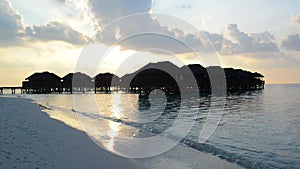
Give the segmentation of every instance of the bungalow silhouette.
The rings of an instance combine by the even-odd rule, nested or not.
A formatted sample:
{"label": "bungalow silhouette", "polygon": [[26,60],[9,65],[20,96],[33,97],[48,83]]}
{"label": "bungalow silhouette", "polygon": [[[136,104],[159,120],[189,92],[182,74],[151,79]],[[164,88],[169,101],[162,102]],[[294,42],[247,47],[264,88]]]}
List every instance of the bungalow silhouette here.
{"label": "bungalow silhouette", "polygon": [[56,92],[60,93],[62,92],[61,83],[61,78],[55,74],[46,71],[46,72],[39,73],[35,73],[25,79],[26,80],[22,82],[22,86],[23,90],[25,90],[26,93],[51,93]]}
{"label": "bungalow silhouette", "polygon": [[[198,88],[199,93],[209,93],[211,90],[211,83],[210,78],[215,77],[215,87],[218,89],[226,90],[229,92],[264,89],[263,88],[265,83],[263,79],[264,76],[256,72],[254,73],[247,71],[239,69],[227,68],[224,69],[218,66],[212,66],[205,68],[199,64],[195,64],[185,65],[180,68],[170,62],[160,62],[156,63],[151,63],[143,67],[135,72],[131,74],[127,74],[121,78],[121,82],[122,86],[127,86],[123,84],[129,84],[129,91],[136,93],[143,93],[148,94],[150,90],[156,89],[160,89],[168,93],[179,93],[178,89],[177,82],[180,82],[183,87],[184,92],[189,92],[189,89],[194,88]],[[195,85],[191,79],[191,78],[195,78],[196,84]],[[175,78],[169,74],[167,74],[170,72],[175,75]],[[224,74],[220,73],[220,72],[224,71]],[[221,79],[224,78],[225,82]],[[220,83],[217,83],[219,79]]]}
{"label": "bungalow silhouette", "polygon": [[[206,68],[205,68],[199,64],[192,64],[188,65],[185,65],[180,68],[179,79],[180,80],[184,82],[184,86],[187,88],[193,88],[198,87],[199,92],[208,92],[208,90],[210,87],[210,82],[208,76],[208,74]],[[193,83],[188,79],[193,78],[196,80],[196,85],[198,86],[194,86],[195,84]],[[193,75],[193,77],[190,76]]]}
{"label": "bungalow silhouette", "polygon": [[83,93],[87,91],[91,91],[94,87],[93,86],[92,78],[89,76],[85,74],[80,72],[75,72],[77,73],[70,73],[63,77],[62,80],[62,87],[65,92],[68,92],[73,93],[74,91],[79,92],[83,92]]}
{"label": "bungalow silhouette", "polygon": [[264,79],[263,81],[264,76],[257,72],[253,73],[241,69],[225,68],[225,72],[227,85],[227,90],[230,91],[239,91],[252,90],[263,89],[265,84]]}
{"label": "bungalow silhouette", "polygon": [[100,73],[94,77],[94,81],[95,85],[94,92],[97,93],[97,91],[103,92],[104,90],[107,93],[111,91],[111,87],[114,87],[116,90],[117,91],[119,90],[120,80],[121,79],[117,76],[113,74],[109,73]]}
{"label": "bungalow silhouette", "polygon": [[[120,85],[123,90],[134,93],[149,93],[153,90],[156,89],[160,89],[166,92],[167,93],[173,93],[178,90],[178,86],[175,79],[177,74],[179,70],[179,68],[170,62],[165,62],[153,63],[149,63],[133,73],[124,75],[121,79]],[[167,73],[169,72],[174,72],[171,74]]]}
{"label": "bungalow silhouette", "polygon": [[130,84],[133,88],[133,89],[137,89],[140,93],[143,92],[148,95],[152,90],[157,89],[159,89],[167,93],[178,93],[179,89],[178,85],[175,80],[171,75],[166,72],[159,69],[154,68],[150,68],[150,69],[143,70],[138,73],[132,80]]}
{"label": "bungalow silhouette", "polygon": [[242,69],[224,68],[217,66],[204,67],[199,64],[192,64],[179,67],[170,62],[159,62],[157,63],[150,63],[141,68],[133,73],[127,74],[120,78],[112,73],[100,73],[93,78],[83,73],[70,73],[61,78],[53,73],[46,72],[36,73],[26,78],[22,85],[26,93],[51,93],[72,92],[76,91],[79,92],[94,91],[95,93],[100,92],[104,92],[117,91],[121,90],[126,92],[144,94],[148,94],[155,89],[159,89],[168,94],[177,94],[181,92],[185,93],[194,92],[196,88],[200,93],[210,93],[211,89],[211,78],[214,77],[214,88],[217,89],[227,90],[229,92],[253,90],[263,89],[265,82],[263,79],[264,76],[257,72],[253,73]]}

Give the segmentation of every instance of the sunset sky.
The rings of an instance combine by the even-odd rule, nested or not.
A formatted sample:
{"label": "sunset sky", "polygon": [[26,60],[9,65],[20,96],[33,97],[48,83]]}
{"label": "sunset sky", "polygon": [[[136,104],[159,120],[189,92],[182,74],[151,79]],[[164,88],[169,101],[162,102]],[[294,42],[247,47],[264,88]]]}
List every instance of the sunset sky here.
{"label": "sunset sky", "polygon": [[[97,44],[103,53],[110,51],[99,72],[113,71],[128,58],[138,64],[123,67],[119,70],[124,74],[132,71],[149,61],[172,60],[168,54],[161,52],[163,49],[177,56],[184,63],[192,63],[197,62],[188,51],[178,48],[174,48],[173,44],[160,42],[160,40],[148,38],[153,44],[149,45],[148,41],[134,41],[121,45],[113,45],[119,38],[125,37],[135,32],[152,31],[168,35],[192,47],[199,48],[198,52],[207,57],[217,56],[222,67],[234,67],[262,73],[265,77],[267,83],[300,83],[300,0],[285,1],[281,0],[228,0],[224,1],[214,0],[128,0],[24,0],[0,0],[0,86],[20,86],[22,81],[34,72],[51,71],[62,77],[70,72],[74,72],[79,57],[83,52],[85,47],[90,44]],[[121,22],[111,27],[111,22],[119,18],[136,13],[150,13],[138,19]],[[152,17],[157,12],[175,19],[163,19]],[[161,47],[160,51],[146,50],[150,45]],[[196,31],[189,30],[184,23],[189,23]],[[213,46],[214,52],[206,50],[209,43]],[[202,35],[209,39],[208,43]],[[110,29],[104,25],[110,25]]]}

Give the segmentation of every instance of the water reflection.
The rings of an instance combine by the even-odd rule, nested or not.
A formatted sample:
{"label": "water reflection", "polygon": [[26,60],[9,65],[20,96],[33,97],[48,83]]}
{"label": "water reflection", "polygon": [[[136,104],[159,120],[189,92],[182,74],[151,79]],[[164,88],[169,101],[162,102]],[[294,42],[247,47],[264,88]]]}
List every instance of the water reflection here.
{"label": "water reflection", "polygon": [[[109,141],[107,146],[108,150],[115,152],[114,147],[115,137],[118,136],[119,133],[121,129],[121,123],[112,121],[108,121],[109,125],[109,130],[107,134],[109,137]],[[111,112],[111,117],[116,118],[114,119],[119,119],[121,118],[120,99],[120,95],[118,94],[112,94],[112,98],[108,100],[112,103],[109,105],[113,105],[110,112]]]}
{"label": "water reflection", "polygon": [[[210,148],[217,147],[217,149],[209,149],[214,154],[221,153],[220,155],[229,159],[228,155],[235,153],[233,160],[240,158],[241,162],[247,162],[250,169],[253,164],[266,164],[264,166],[277,166],[273,168],[296,168],[293,166],[299,166],[300,145],[298,140],[300,140],[299,132],[300,116],[299,110],[300,100],[300,86],[295,87],[290,85],[267,85],[265,90],[246,93],[229,94],[226,99],[225,111],[222,120],[214,134],[207,143]],[[193,141],[197,142],[202,126],[206,119],[211,102],[210,96],[204,96],[200,98],[200,107],[197,98],[192,98],[188,100],[179,100],[175,98],[166,103],[163,113],[160,111],[163,106],[152,106],[156,104],[161,105],[163,99],[159,98],[148,103],[139,101],[137,94],[122,94],[116,94],[78,95],[77,101],[79,105],[73,107],[72,95],[29,95],[41,104],[51,108],[48,112],[51,116],[63,121],[68,124],[74,126],[75,123],[70,123],[76,116],[75,109],[80,120],[84,125],[85,131],[92,137],[99,141],[99,145],[108,150],[117,153],[124,144],[120,144],[120,139],[143,138],[152,137],[146,134],[152,133],[159,134],[171,127],[174,122],[178,117],[178,112],[180,108],[187,120],[192,119],[196,121],[194,127],[190,132],[187,138]],[[146,124],[141,122],[147,117],[156,119]],[[97,102],[96,106],[91,104],[90,100]],[[186,131],[184,126],[178,130]],[[225,152],[232,152],[228,154],[222,154]],[[180,103],[188,103],[183,105]],[[98,108],[95,112],[95,107]],[[153,144],[157,147],[156,143]]]}
{"label": "water reflection", "polygon": [[108,135],[110,139],[108,144],[107,147],[110,151],[115,151],[114,148],[115,137],[117,136],[119,131],[120,131],[120,123],[112,122],[114,121],[109,121],[109,125],[110,129],[107,134]]}

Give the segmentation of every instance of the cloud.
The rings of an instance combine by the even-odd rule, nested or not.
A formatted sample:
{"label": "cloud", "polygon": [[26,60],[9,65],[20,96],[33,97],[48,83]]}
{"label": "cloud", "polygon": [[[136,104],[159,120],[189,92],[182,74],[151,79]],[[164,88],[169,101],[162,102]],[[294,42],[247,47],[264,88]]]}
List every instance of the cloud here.
{"label": "cloud", "polygon": [[[181,44],[183,43],[196,51],[213,52],[217,51],[224,55],[231,55],[245,53],[270,52],[279,51],[273,35],[266,31],[261,33],[246,33],[239,30],[237,24],[228,24],[225,31],[224,35],[220,34],[212,33],[205,31],[200,31],[192,33],[186,33],[182,30],[176,27],[171,29],[166,26],[162,26],[159,19],[157,19],[147,12],[151,9],[151,0],[140,0],[135,3],[131,3],[127,0],[119,0],[107,1],[91,0],[89,4],[91,9],[91,13],[95,16],[98,25],[102,26],[96,37],[99,42],[108,45],[113,45],[120,38],[128,38],[121,45],[122,47],[137,50],[142,50],[150,48],[164,49],[172,53],[179,54],[190,52],[190,49]],[[147,13],[137,15],[132,15],[141,12],[145,12]],[[159,52],[161,50],[154,50],[155,53]],[[108,27],[102,27],[107,23]],[[120,20],[115,20],[122,17],[124,17]],[[131,15],[129,18],[125,16]]]}
{"label": "cloud", "polygon": [[[279,51],[278,47],[275,41],[275,37],[267,31],[260,33],[253,33],[249,34],[239,30],[237,24],[229,24],[226,29],[224,34],[211,33],[206,31],[199,31],[192,33],[186,33],[182,30],[178,28],[169,29],[168,27],[161,25],[159,21],[154,19],[148,14],[127,17],[124,21],[118,21],[98,32],[97,36],[99,41],[106,44],[111,45],[117,41],[116,34],[118,34],[122,37],[131,37],[121,44],[123,48],[128,48],[136,50],[141,50],[151,48],[163,49],[176,54],[179,54],[191,52],[189,48],[191,48],[196,51],[207,52],[219,52],[224,55],[232,55],[246,53],[271,52],[275,52]],[[134,34],[146,32],[142,35],[138,36]],[[152,34],[146,34],[148,33],[154,33]],[[183,43],[187,46],[182,45]],[[163,36],[158,36],[160,34]]]}
{"label": "cloud", "polygon": [[[91,13],[93,14],[98,25],[102,26],[96,35],[98,41],[108,45],[112,45],[120,38],[131,36],[131,38],[127,38],[122,44],[122,48],[128,48],[136,50],[142,50],[150,48],[156,48],[168,50],[171,52],[178,53],[184,52],[185,49],[180,48],[177,41],[176,43],[173,38],[177,38],[176,35],[181,36],[180,38],[185,41],[194,41],[191,43],[196,43],[200,42],[197,38],[189,35],[183,35],[183,31],[177,30],[179,29],[173,31],[168,29],[166,26],[162,26],[157,19],[153,19],[149,13],[151,6],[152,0],[134,0],[134,2],[131,0],[114,0],[108,1],[90,0],[89,4],[91,9]],[[143,13],[139,15],[132,15],[139,13]],[[115,20],[120,18],[124,18],[120,20]],[[102,27],[107,24],[109,26]],[[177,48],[173,48],[175,44]],[[142,36],[141,33],[145,33]],[[130,17],[126,17],[130,15]],[[131,35],[135,35],[134,37]]]}
{"label": "cloud", "polygon": [[70,0],[53,0],[54,2],[59,3],[66,4],[70,2]]}
{"label": "cloud", "polygon": [[5,0],[0,2],[0,47],[23,45],[29,41],[62,41],[74,45],[82,45],[88,42],[89,38],[81,33],[73,29],[69,26],[65,24],[54,21],[49,22],[45,25],[39,26],[34,25],[33,27],[26,26],[23,22],[22,16],[13,8],[9,1]]}
{"label": "cloud", "polygon": [[9,1],[5,0],[1,1],[0,2],[0,46],[9,46],[15,44],[19,44],[24,32],[25,28],[25,26],[23,22],[22,16],[19,14],[17,12],[12,6]]}
{"label": "cloud", "polygon": [[152,1],[150,0],[108,0],[110,1],[104,0],[89,0],[89,5],[94,16],[99,25],[103,25],[108,23],[109,22],[119,18],[125,16],[136,13],[142,13],[150,11]]}
{"label": "cloud", "polygon": [[[188,48],[183,46],[181,42],[185,43],[189,46],[201,46],[201,41],[198,37],[191,34],[185,34],[182,30],[178,29],[169,30],[167,26],[162,26],[157,19],[153,19],[149,13],[145,13],[138,15],[133,15],[111,23],[107,26],[102,28],[102,30],[98,32],[97,36],[97,40],[101,43],[112,45],[119,40],[117,39],[120,38],[126,39],[121,42],[122,48],[127,48],[137,50],[142,50],[151,48],[154,49],[161,49],[166,50],[173,53],[182,53],[187,52]],[[153,50],[154,54],[160,51],[158,50]]]}
{"label": "cloud", "polygon": [[298,51],[300,51],[300,38],[299,34],[290,34],[292,35],[288,35],[285,39],[284,38],[281,44],[284,48],[291,50]]}
{"label": "cloud", "polygon": [[267,31],[260,33],[248,33],[242,32],[238,29],[238,25],[236,24],[228,24],[225,30],[223,37],[224,38],[222,46],[220,53],[226,55],[238,54],[247,53],[266,52],[270,52],[279,51],[278,47],[275,41],[275,37],[272,35]]}
{"label": "cloud", "polygon": [[[228,24],[223,34],[213,33],[205,31],[199,31],[187,33],[178,27],[168,27],[161,24],[160,20],[147,12],[151,10],[151,0],[135,0],[135,3],[130,0],[112,0],[108,1],[104,0],[81,0],[79,4],[84,4],[89,6],[91,16],[95,24],[100,27],[96,35],[96,40],[101,43],[108,45],[112,45],[122,38],[130,37],[120,44],[123,49],[145,50],[151,48],[163,49],[161,50],[153,50],[153,53],[164,53],[168,51],[175,54],[181,54],[191,52],[189,47],[196,51],[207,52],[218,52],[223,55],[230,55],[265,52],[276,52],[280,50],[275,42],[275,37],[267,31],[260,33],[247,33],[239,30],[237,24]],[[62,41],[74,45],[82,45],[88,43],[91,39],[80,32],[73,29],[69,24],[56,21],[51,21],[43,25],[25,26],[22,20],[22,17],[6,0],[2,2],[0,10],[0,22],[2,31],[0,33],[1,37],[0,46],[23,43],[28,40],[33,41]],[[76,2],[72,0],[52,0],[61,4],[70,5]],[[142,15],[131,15],[142,12]],[[121,20],[115,20],[121,17],[126,18]],[[79,11],[85,11],[84,7]],[[128,15],[132,17],[123,17]],[[104,27],[107,23],[109,25]],[[143,35],[139,34],[145,32]]]}
{"label": "cloud", "polygon": [[[162,26],[158,19],[156,19],[150,14],[148,12],[151,8],[151,0],[139,0],[135,3],[132,3],[132,1],[120,0],[107,1],[91,0],[90,2],[91,12],[95,17],[98,25],[102,25],[109,24],[105,27],[101,27],[96,36],[97,41],[108,45],[112,45],[117,42],[119,38],[128,38],[120,44],[122,48],[138,50],[153,49],[161,49],[175,54],[191,52],[190,47],[196,50],[200,50],[202,48],[206,49],[209,45],[207,41],[204,41],[207,35],[216,38],[216,35],[205,32],[198,32],[197,34],[185,33],[177,27],[170,29],[166,26]],[[153,53],[166,53],[160,50],[152,50]],[[219,49],[220,44],[216,43]],[[137,13],[141,13],[138,15],[133,15]],[[123,18],[119,20],[115,20],[121,18],[122,16]],[[125,17],[129,15],[131,17]]]}
{"label": "cloud", "polygon": [[292,18],[292,22],[296,25],[300,25],[300,15],[297,15]]}
{"label": "cloud", "polygon": [[26,34],[33,39],[39,41],[62,41],[75,45],[81,45],[87,43],[89,40],[89,38],[81,33],[74,30],[69,26],[65,24],[55,21],[51,21],[44,25],[40,26],[27,27],[26,30]]}
{"label": "cloud", "polygon": [[[217,34],[212,34],[208,32],[200,31],[193,33],[186,33],[182,30],[178,28],[169,29],[168,27],[162,26],[158,20],[153,18],[150,14],[145,13],[140,15],[134,15],[130,17],[127,17],[122,20],[111,23],[106,27],[102,28],[102,30],[98,32],[97,36],[97,40],[101,43],[108,45],[114,45],[119,39],[123,39],[119,44],[123,48],[137,50],[154,49],[150,51],[158,54],[165,54],[165,50],[174,54],[179,54],[192,52],[191,49],[198,51],[205,51],[210,52],[214,49],[211,46],[211,44],[215,45],[219,50],[222,43],[222,36]],[[211,40],[209,42],[208,38]]]}
{"label": "cloud", "polygon": [[215,50],[216,51],[220,51],[222,47],[223,42],[224,40],[223,35],[215,33],[211,33],[206,31],[204,31],[202,32],[205,37],[202,37],[203,44],[202,51],[211,51],[212,46]]}
{"label": "cloud", "polygon": [[90,35],[95,33],[95,30],[97,27],[92,19],[88,4],[89,4],[88,0],[52,0],[54,3],[55,7],[52,11],[52,18],[56,21],[69,25],[74,29],[80,32],[82,31],[86,34]]}

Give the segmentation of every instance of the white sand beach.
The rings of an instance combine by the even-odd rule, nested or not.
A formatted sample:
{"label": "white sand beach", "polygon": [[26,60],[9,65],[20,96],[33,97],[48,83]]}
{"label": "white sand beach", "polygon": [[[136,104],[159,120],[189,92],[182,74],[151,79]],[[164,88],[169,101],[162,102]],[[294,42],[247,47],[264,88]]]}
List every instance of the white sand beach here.
{"label": "white sand beach", "polygon": [[0,150],[0,168],[29,168],[41,169],[50,168],[60,168],[64,169],[79,168],[124,168],[128,169],[141,168],[131,161],[131,160],[116,156],[101,149],[93,143],[85,133],[74,129],[57,120],[51,119],[49,117],[46,113],[42,112],[40,107],[35,104],[32,104],[29,99],[13,98],[0,98],[0,118]]}
{"label": "white sand beach", "polygon": [[[98,146],[83,132],[75,129],[67,125],[60,121],[50,118],[47,113],[43,112],[41,107],[33,103],[30,99],[20,98],[12,98],[0,97],[0,168],[10,169],[11,168],[26,168],[43,169],[47,168],[72,169],[79,169],[86,168],[91,169],[95,168],[108,169],[116,169],[120,168],[124,169],[147,168],[155,169],[172,168],[178,168],[182,169],[187,168],[241,168],[235,164],[229,163],[214,156],[196,151],[190,148],[180,145],[168,152],[156,157],[145,159],[129,159],[117,156],[105,151]],[[190,151],[185,150],[190,149]]]}

